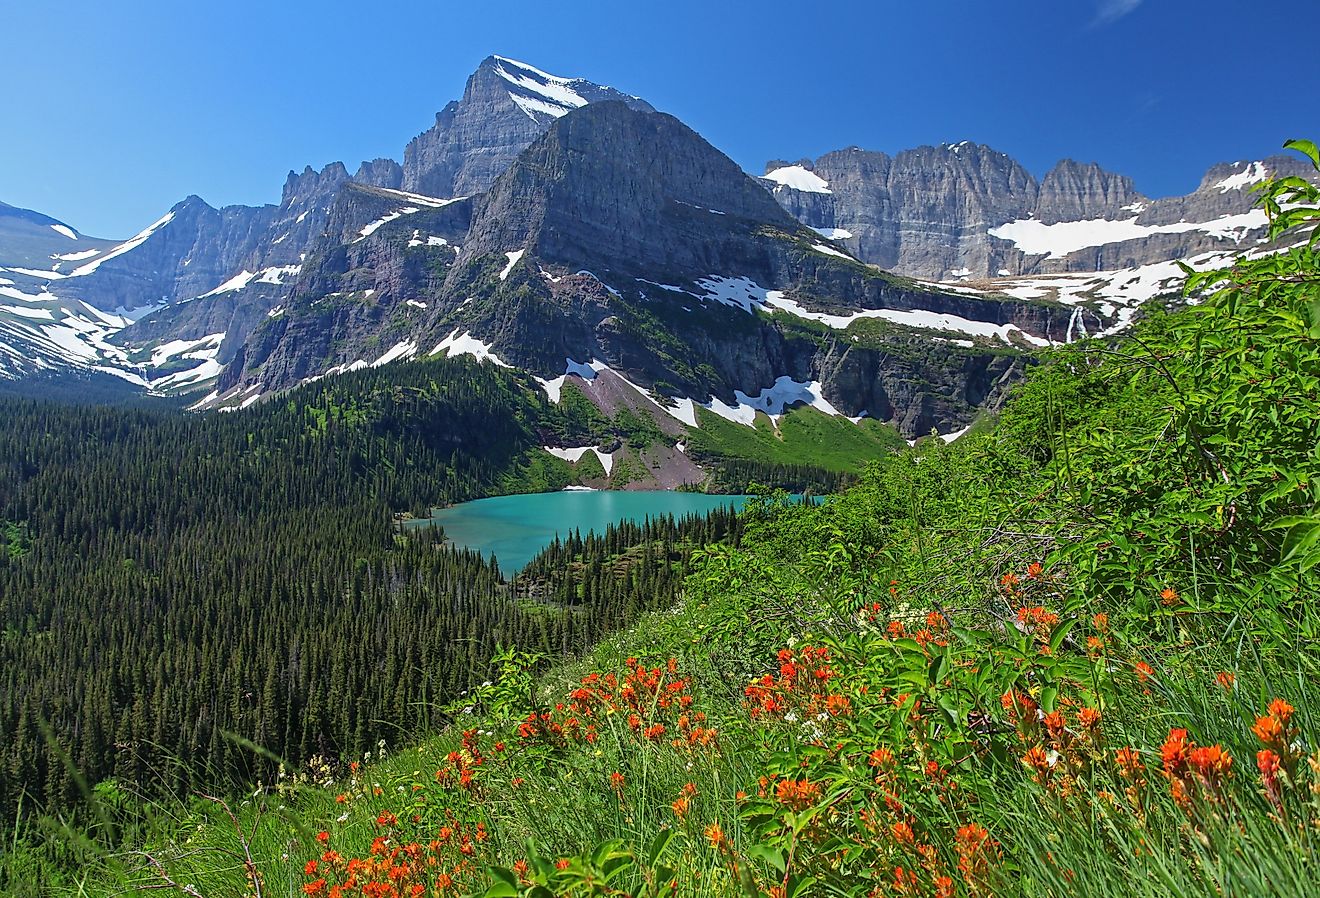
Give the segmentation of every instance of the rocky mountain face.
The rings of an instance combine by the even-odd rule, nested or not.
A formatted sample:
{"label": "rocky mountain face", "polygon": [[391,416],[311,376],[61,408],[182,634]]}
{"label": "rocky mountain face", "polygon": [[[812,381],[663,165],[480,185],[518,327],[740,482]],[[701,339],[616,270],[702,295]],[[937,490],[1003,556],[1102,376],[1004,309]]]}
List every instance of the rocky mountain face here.
{"label": "rocky mountain face", "polygon": [[341,162],[288,174],[278,205],[216,209],[191,196],[129,241],[97,241],[41,214],[0,206],[0,267],[32,267],[24,272],[2,271],[0,283],[27,304],[58,311],[58,334],[50,334],[21,314],[12,333],[0,312],[0,335],[9,335],[13,357],[0,359],[0,376],[23,374],[32,366],[18,363],[32,346],[45,365],[83,365],[110,352],[116,372],[128,364],[130,379],[159,385],[157,366],[134,364],[129,357],[155,358],[147,351],[159,344],[191,344],[220,335],[220,361],[235,356],[253,327],[276,305],[286,281],[296,276],[304,258],[326,232],[332,208],[346,186],[361,185],[389,190],[419,185],[441,197],[484,190],[521,150],[568,110],[602,99],[617,99],[647,109],[644,101],[581,79],[561,78],[504,58],[489,57],[470,78],[463,98],[446,106],[432,128],[413,141],[405,152],[406,166],[388,158],[363,162],[352,177]]}
{"label": "rocky mountain face", "polygon": [[1138,193],[1130,179],[1094,165],[1062,160],[1040,182],[1010,157],[989,147],[966,142],[888,154],[851,148],[796,163],[771,161],[762,180],[785,209],[806,224],[838,240],[862,260],[914,277],[947,280],[1106,270],[1138,266],[1232,248],[1258,239],[1264,232],[1265,216],[1252,210],[1251,186],[1271,173],[1306,176],[1308,169],[1293,157],[1274,157],[1260,162],[1217,165],[1208,172],[1197,190],[1186,196],[1152,200]]}
{"label": "rocky mountain face", "polygon": [[560,117],[479,197],[424,206],[408,194],[351,185],[337,200],[326,232],[281,308],[256,329],[207,404],[233,404],[322,375],[427,354],[468,354],[525,370],[556,398],[565,381],[627,384],[676,421],[696,422],[698,405],[748,423],[758,410],[776,415],[797,400],[833,413],[893,420],[909,436],[965,422],[1016,378],[1031,347],[1062,337],[1077,311],[1019,300],[952,293],[898,279],[866,266],[788,215],[761,186],[677,119],[619,102],[597,102]]}
{"label": "rocky mountain face", "polygon": [[556,402],[566,384],[576,384],[606,408],[634,407],[653,411],[671,437],[712,414],[743,424],[803,402],[827,413],[892,421],[908,436],[957,429],[1000,398],[1038,347],[1126,327],[1141,302],[1174,289],[1178,258],[1214,259],[1259,234],[1264,216],[1250,210],[1250,186],[1273,172],[1301,172],[1290,159],[1216,166],[1190,196],[1149,201],[1126,177],[1065,160],[1039,181],[1003,153],[968,143],[887,154],[850,149],[794,164],[775,162],[756,180],[677,120],[611,88],[559,77],[502,57],[488,57],[398,163],[388,159],[290,172],[277,205],[215,209],[192,196],[127,241],[97,241],[36,213],[0,208],[0,377],[66,368],[106,371],[153,392],[208,393],[198,407],[236,408],[312,378],[431,354],[464,355],[526,371]]}
{"label": "rocky mountain face", "polygon": [[473,195],[485,191],[523,149],[539,137],[554,120],[572,110],[600,100],[622,101],[638,109],[651,110],[645,101],[582,79],[561,78],[507,58],[492,56],[485,59],[469,78],[462,99],[448,103],[436,116],[435,125],[410,142],[404,152],[402,187],[410,192],[448,198]]}
{"label": "rocky mountain face", "polygon": [[8,268],[51,269],[53,263],[67,267],[75,255],[86,259],[88,251],[107,248],[115,242],[83,235],[63,222],[41,213],[0,202],[0,267]]}

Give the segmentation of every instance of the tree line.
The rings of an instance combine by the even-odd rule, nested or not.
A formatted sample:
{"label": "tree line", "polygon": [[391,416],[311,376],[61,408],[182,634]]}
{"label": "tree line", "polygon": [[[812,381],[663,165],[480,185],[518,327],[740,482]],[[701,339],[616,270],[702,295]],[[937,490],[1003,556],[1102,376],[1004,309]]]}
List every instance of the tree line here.
{"label": "tree line", "polygon": [[318,755],[335,763],[359,758],[383,738],[392,744],[443,725],[445,703],[488,674],[487,661],[501,644],[556,656],[581,650],[602,633],[674,598],[690,547],[727,536],[737,525],[733,516],[652,521],[558,543],[511,584],[476,553],[450,548],[437,530],[400,531],[397,513],[500,492],[561,486],[567,471],[536,449],[559,412],[507,373],[459,361],[442,360],[325,380],[235,414],[186,415],[171,410],[111,408],[0,398],[0,695],[0,818],[13,821],[20,806],[53,811],[78,807],[82,785],[110,780],[144,798],[247,784],[276,776],[276,756],[296,766]]}

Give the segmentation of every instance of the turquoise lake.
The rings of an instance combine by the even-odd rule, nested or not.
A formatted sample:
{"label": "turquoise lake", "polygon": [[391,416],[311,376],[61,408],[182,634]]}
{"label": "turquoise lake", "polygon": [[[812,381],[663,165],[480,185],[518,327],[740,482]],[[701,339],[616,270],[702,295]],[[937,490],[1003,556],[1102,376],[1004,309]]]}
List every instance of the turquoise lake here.
{"label": "turquoise lake", "polygon": [[648,517],[671,515],[677,518],[690,514],[703,514],[720,507],[732,507],[741,511],[747,496],[660,491],[610,491],[602,490],[522,494],[476,500],[433,511],[431,518],[407,521],[404,526],[410,528],[439,524],[453,545],[474,549],[497,559],[501,570],[506,576],[520,570],[558,535],[562,537],[576,529],[585,535],[590,529],[602,534],[608,525],[622,520],[641,521]]}

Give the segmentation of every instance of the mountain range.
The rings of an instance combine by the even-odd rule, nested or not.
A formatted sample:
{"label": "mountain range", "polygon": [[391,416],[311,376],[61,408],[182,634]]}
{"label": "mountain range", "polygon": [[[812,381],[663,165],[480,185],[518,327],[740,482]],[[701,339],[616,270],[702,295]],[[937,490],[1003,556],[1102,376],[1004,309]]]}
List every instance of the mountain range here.
{"label": "mountain range", "polygon": [[608,413],[624,407],[648,412],[676,441],[712,414],[747,426],[804,402],[826,414],[891,422],[906,436],[957,432],[1000,399],[1040,347],[1126,326],[1141,303],[1172,290],[1182,275],[1174,260],[1208,263],[1263,240],[1265,220],[1248,188],[1271,174],[1304,174],[1286,157],[1214,166],[1191,195],[1153,200],[1137,193],[1130,179],[1090,164],[1062,161],[1040,181],[1002,152],[966,142],[887,155],[851,147],[811,160],[770,162],[760,178],[748,174],[679,120],[617,90],[492,55],[469,77],[465,91],[393,160],[365,161],[352,176],[341,162],[288,175],[278,205],[213,207],[191,195],[126,242],[90,238],[54,218],[0,204],[0,377],[19,378],[74,372],[112,375],[150,393],[188,393],[195,408],[235,409],[311,379],[431,354],[464,355],[525,371],[555,402],[570,383]]}

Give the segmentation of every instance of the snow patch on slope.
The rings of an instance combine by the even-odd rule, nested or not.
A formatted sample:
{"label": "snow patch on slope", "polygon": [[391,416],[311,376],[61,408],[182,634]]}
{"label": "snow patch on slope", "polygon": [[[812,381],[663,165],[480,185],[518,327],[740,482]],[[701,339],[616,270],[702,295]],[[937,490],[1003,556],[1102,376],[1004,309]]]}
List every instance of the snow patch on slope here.
{"label": "snow patch on slope", "polygon": [[99,266],[108,261],[135,249],[151,237],[156,231],[165,226],[173,219],[175,213],[171,211],[128,240],[114,247],[102,256],[87,263],[73,270],[68,276],[73,277],[86,276],[96,271]]}
{"label": "snow patch on slope", "polygon": [[371,364],[371,368],[378,368],[400,359],[412,358],[417,354],[418,346],[415,340],[409,339],[397,343]]}
{"label": "snow patch on slope", "polygon": [[524,255],[527,250],[519,250],[515,251],[506,252],[505,255],[508,261],[506,265],[499,275],[499,279],[502,281],[506,280],[513,268]]}
{"label": "snow patch on slope", "polygon": [[176,358],[207,360],[215,357],[225,337],[225,331],[205,336],[196,340],[176,340],[158,345],[152,351],[150,366],[159,367]]}
{"label": "snow patch on slope", "polygon": [[875,318],[918,329],[960,333],[970,336],[994,338],[1013,344],[1017,338],[1037,346],[1049,346],[1049,341],[1027,333],[1014,325],[973,320],[950,314],[921,310],[871,309],[839,314],[811,311],[779,291],[768,291],[747,278],[730,278],[712,276],[698,281],[698,286],[707,291],[705,298],[743,309],[748,312],[781,310],[802,319],[817,321],[837,330],[844,330],[857,320]]}
{"label": "snow patch on slope", "polygon": [[367,224],[359,231],[359,235],[353,242],[359,242],[372,234],[382,226],[409,214],[414,214],[420,211],[419,207],[407,206],[386,215]]}
{"label": "snow patch on slope", "polygon": [[257,274],[245,269],[224,282],[220,285],[198,298],[203,298],[244,289]]}
{"label": "snow patch on slope", "polygon": [[1035,219],[1018,220],[987,230],[990,236],[1009,241],[1028,255],[1047,254],[1048,259],[1063,258],[1076,250],[1166,233],[1204,232],[1213,237],[1241,242],[1248,232],[1264,228],[1269,223],[1263,210],[1253,209],[1248,212],[1225,216],[1206,222],[1181,222],[1165,225],[1140,225],[1136,217],[1120,220],[1096,219],[1045,224]]}
{"label": "snow patch on slope", "polygon": [[1252,162],[1250,163],[1234,163],[1234,169],[1241,165],[1245,166],[1244,170],[1229,176],[1213,185],[1223,193],[1236,189],[1240,190],[1253,184],[1261,182],[1271,175],[1261,162]]}
{"label": "snow patch on slope", "polygon": [[80,261],[89,258],[98,254],[100,250],[94,249],[87,250],[64,254],[57,254],[51,255],[51,258],[58,261]]}
{"label": "snow patch on slope", "polygon": [[800,191],[827,194],[832,193],[827,182],[818,175],[802,166],[798,165],[791,165],[775,169],[765,174],[763,178]]}
{"label": "snow patch on slope", "polygon": [[552,75],[529,65],[496,55],[495,73],[518,90],[508,90],[509,98],[535,121],[539,112],[557,118],[574,109],[587,105],[588,101],[573,89],[573,84],[579,79],[568,79]]}
{"label": "snow patch on slope", "polygon": [[713,395],[709,402],[702,404],[708,409],[718,415],[736,423],[753,426],[757,412],[764,412],[776,421],[793,405],[803,403],[832,416],[839,416],[840,412],[823,396],[821,381],[798,382],[788,376],[777,377],[773,385],[760,391],[755,397],[740,391],[734,390],[735,404],[731,406]]}
{"label": "snow patch on slope", "polygon": [[851,256],[834,248],[824,244],[812,244],[811,249],[817,252],[838,257],[848,261],[856,262],[857,260]]}
{"label": "snow patch on slope", "polygon": [[497,366],[507,368],[511,367],[496,355],[492,350],[492,346],[472,336],[469,330],[460,335],[457,327],[453,332],[442,340],[429,354],[436,355],[443,353],[450,359],[460,355],[471,355],[479,362],[490,361]]}
{"label": "snow patch on slope", "polygon": [[827,239],[836,240],[849,239],[853,237],[853,233],[843,228],[830,227],[828,228],[812,228],[816,232]]}
{"label": "snow patch on slope", "polygon": [[545,451],[556,457],[572,463],[576,463],[589,452],[594,453],[608,476],[612,472],[613,462],[613,454],[604,452],[595,446],[563,448],[544,446]]}

